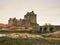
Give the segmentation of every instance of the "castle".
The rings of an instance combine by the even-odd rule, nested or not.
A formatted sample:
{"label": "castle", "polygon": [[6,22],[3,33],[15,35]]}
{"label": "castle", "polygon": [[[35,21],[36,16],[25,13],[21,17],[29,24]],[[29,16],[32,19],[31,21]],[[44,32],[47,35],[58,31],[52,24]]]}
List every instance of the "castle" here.
{"label": "castle", "polygon": [[31,12],[27,12],[27,13],[24,17],[24,19],[18,19],[18,20],[15,18],[10,18],[8,22],[8,25],[11,26],[31,26],[31,23],[35,24],[36,22],[37,24],[36,19],[36,13],[35,15],[33,11]]}
{"label": "castle", "polygon": [[9,19],[8,22],[9,29],[13,29],[22,30],[39,30],[39,24],[38,26],[36,17],[37,16],[34,12],[33,10],[32,12],[28,12],[26,13],[28,14],[24,15],[24,19],[20,19],[12,18]]}

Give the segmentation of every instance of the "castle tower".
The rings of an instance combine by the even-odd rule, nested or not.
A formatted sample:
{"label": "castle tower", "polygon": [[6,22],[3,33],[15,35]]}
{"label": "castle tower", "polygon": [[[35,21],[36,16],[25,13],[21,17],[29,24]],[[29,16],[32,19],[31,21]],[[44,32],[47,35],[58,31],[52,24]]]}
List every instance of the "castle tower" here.
{"label": "castle tower", "polygon": [[24,17],[25,20],[28,20],[32,23],[37,23],[36,20],[36,13],[35,15],[34,11],[30,12],[27,12],[27,13]]}
{"label": "castle tower", "polygon": [[16,26],[17,24],[17,19],[15,18],[10,18],[8,21],[8,26]]}

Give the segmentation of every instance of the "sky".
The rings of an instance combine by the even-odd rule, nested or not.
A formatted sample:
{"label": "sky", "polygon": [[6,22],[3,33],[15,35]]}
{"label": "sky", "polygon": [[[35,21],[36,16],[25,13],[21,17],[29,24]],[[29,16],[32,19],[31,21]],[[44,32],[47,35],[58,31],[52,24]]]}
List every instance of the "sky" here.
{"label": "sky", "polygon": [[37,14],[37,23],[40,25],[44,25],[45,23],[49,23],[55,25],[60,25],[60,0],[0,0],[0,23],[3,23],[7,24],[9,19],[9,18],[13,18],[16,17],[18,19],[22,18],[23,19],[25,14],[28,12],[31,12],[32,10],[36,13],[34,14]]}

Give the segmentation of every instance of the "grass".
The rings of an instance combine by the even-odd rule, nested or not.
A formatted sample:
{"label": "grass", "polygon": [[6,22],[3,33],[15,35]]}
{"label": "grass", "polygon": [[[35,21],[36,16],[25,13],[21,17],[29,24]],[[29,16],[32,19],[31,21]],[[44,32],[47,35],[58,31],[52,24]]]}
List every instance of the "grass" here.
{"label": "grass", "polygon": [[48,41],[47,41],[43,39],[27,39],[29,38],[25,39],[17,38],[16,39],[7,37],[0,37],[0,45],[41,45],[39,44],[43,45],[41,44],[47,44]]}
{"label": "grass", "polygon": [[[26,39],[21,38],[17,38],[5,37],[0,37],[0,45],[60,45],[60,38],[49,38],[45,37],[45,39],[40,39],[42,38],[39,39],[37,39],[33,38],[35,39],[31,38],[33,39],[25,38]],[[1,32],[0,30],[0,33],[20,33],[22,32],[16,31],[6,31],[2,30]]]}
{"label": "grass", "polygon": [[60,41],[60,38],[46,38],[44,39],[49,40]]}
{"label": "grass", "polygon": [[59,45],[60,44],[60,40],[52,40],[48,41],[49,39],[48,40],[42,39],[27,39],[29,38],[25,39],[21,38],[17,38],[13,39],[15,38],[4,37],[0,37],[0,45]]}

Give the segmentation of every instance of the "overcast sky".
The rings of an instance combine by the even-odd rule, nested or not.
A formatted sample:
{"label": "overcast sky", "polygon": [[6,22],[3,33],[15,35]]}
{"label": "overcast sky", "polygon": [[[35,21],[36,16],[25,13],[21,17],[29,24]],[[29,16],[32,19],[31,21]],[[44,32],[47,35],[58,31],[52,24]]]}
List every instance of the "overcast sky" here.
{"label": "overcast sky", "polygon": [[11,18],[17,17],[15,18],[19,19],[22,18],[23,19],[25,14],[28,12],[29,12],[33,10],[35,13],[36,15],[37,13],[37,23],[41,25],[44,25],[44,23],[50,23],[54,25],[60,25],[60,0],[0,0],[0,23],[8,23],[8,19]]}

